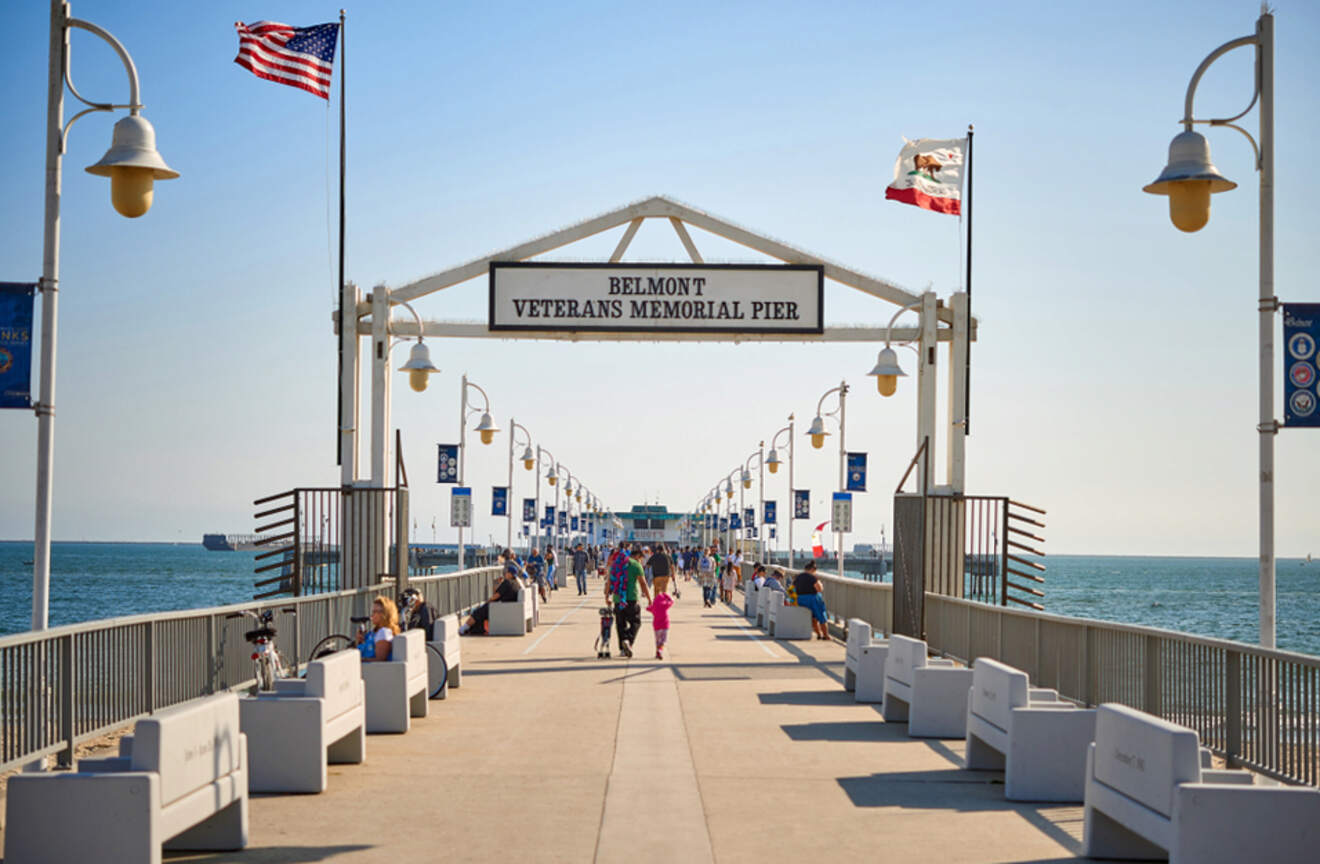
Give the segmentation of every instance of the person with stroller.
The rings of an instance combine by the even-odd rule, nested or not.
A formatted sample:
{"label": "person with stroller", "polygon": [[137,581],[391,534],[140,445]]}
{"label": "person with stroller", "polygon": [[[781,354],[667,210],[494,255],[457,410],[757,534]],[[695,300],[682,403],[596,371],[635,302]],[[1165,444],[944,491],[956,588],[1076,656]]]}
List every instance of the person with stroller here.
{"label": "person with stroller", "polygon": [[607,601],[615,608],[615,621],[621,655],[629,658],[633,656],[632,647],[641,623],[641,608],[638,603],[639,592],[646,597],[648,604],[651,600],[651,591],[645,580],[641,549],[634,547],[630,552],[619,556],[611,566],[610,577],[606,586]]}

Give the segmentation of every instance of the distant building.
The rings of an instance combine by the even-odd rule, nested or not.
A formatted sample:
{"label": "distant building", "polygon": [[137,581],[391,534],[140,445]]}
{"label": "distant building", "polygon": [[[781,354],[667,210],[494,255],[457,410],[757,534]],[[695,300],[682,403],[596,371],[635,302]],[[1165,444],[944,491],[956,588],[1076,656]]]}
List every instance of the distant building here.
{"label": "distant building", "polygon": [[684,528],[696,524],[690,513],[670,513],[664,505],[634,505],[629,511],[617,511],[612,514],[621,522],[623,527],[618,530],[618,539],[629,542],[654,543],[660,542],[671,545],[678,545],[693,542],[691,533],[684,537]]}

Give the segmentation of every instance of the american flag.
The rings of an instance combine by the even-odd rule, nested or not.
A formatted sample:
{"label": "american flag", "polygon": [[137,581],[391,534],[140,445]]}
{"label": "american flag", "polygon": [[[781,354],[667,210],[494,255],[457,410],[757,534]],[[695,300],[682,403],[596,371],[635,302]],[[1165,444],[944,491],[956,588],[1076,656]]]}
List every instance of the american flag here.
{"label": "american flag", "polygon": [[339,24],[329,23],[300,28],[268,21],[260,21],[250,25],[237,21],[235,25],[240,40],[239,53],[234,61],[258,77],[306,90],[328,100]]}

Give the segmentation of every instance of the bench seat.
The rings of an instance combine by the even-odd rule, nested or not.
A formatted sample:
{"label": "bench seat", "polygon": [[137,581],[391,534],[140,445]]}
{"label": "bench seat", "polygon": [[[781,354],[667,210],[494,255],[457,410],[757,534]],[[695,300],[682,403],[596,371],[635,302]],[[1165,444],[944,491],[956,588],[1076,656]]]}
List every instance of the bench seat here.
{"label": "bench seat", "polygon": [[811,625],[812,616],[810,610],[804,607],[784,604],[785,594],[771,591],[768,600],[766,630],[772,638],[784,640],[807,640],[813,638],[813,631]]}
{"label": "bench seat", "polygon": [[968,694],[972,681],[972,670],[958,667],[950,660],[929,659],[926,641],[895,634],[890,639],[885,664],[885,679],[882,711],[886,722],[908,722],[908,734],[913,737],[948,738],[964,738],[966,733],[966,718]]}
{"label": "bench seat", "polygon": [[[441,652],[448,670],[448,685],[439,698],[446,698],[448,688],[456,688],[461,686],[461,642],[459,634],[459,619],[455,613],[438,617],[433,623],[431,644]],[[431,681],[428,675],[428,687],[431,692],[439,681]]]}
{"label": "bench seat", "polygon": [[394,636],[390,660],[361,663],[361,675],[365,685],[365,710],[366,730],[368,734],[391,733],[404,733],[409,730],[411,717],[426,717],[429,710],[427,686],[429,678],[425,644],[426,634],[420,630],[404,631]]}
{"label": "bench seat", "polygon": [[490,602],[487,633],[494,636],[523,636],[532,631],[536,615],[535,600],[536,592],[520,586],[517,598],[514,602]]}

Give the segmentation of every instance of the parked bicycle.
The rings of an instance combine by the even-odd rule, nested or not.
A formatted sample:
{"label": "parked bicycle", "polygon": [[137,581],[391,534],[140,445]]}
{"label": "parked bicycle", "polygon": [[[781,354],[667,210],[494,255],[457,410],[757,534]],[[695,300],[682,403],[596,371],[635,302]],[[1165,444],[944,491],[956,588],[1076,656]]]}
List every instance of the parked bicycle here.
{"label": "parked bicycle", "polygon": [[[250,618],[258,625],[244,633],[245,640],[253,646],[252,657],[257,690],[268,692],[275,690],[275,680],[297,676],[296,658],[292,667],[276,645],[277,629],[274,623],[274,609],[265,609],[261,611],[245,610],[227,615],[225,619]],[[290,607],[280,611],[296,615],[296,608]]]}

